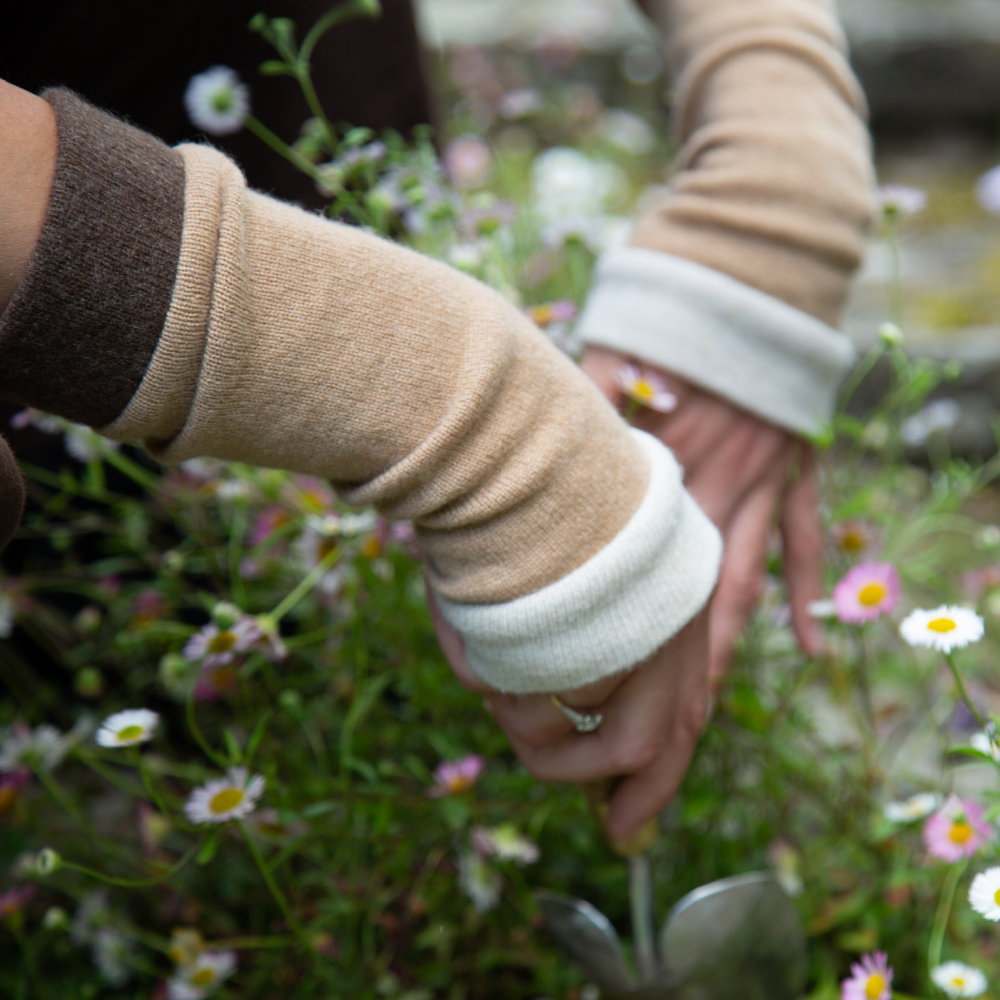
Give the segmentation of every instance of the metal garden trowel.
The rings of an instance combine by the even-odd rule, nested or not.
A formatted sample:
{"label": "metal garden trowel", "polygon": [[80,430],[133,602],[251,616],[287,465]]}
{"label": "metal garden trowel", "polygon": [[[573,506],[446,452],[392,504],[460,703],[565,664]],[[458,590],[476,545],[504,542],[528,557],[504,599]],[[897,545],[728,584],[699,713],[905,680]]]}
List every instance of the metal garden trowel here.
{"label": "metal garden trowel", "polygon": [[[652,905],[652,883],[647,850],[657,834],[655,820],[628,845],[618,845],[618,852],[628,858],[634,951],[639,973],[638,982],[627,963],[617,934],[607,917],[586,901],[541,891],[536,895],[548,928],[566,955],[601,988],[604,1000],[795,1000],[801,994],[807,970],[805,936],[795,907],[770,872],[756,872],[714,881],[689,893],[672,908],[656,943]],[[600,801],[606,801],[606,788],[603,794],[587,790],[600,816]]]}

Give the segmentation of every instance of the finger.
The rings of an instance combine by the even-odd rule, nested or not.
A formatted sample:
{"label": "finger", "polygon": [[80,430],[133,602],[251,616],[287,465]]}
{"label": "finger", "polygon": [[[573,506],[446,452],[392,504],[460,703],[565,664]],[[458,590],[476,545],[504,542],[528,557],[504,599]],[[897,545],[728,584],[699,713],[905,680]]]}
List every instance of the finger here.
{"label": "finger", "polygon": [[523,696],[495,695],[486,697],[487,707],[509,738],[532,748],[537,748],[554,743],[574,730],[572,722],[556,708],[549,695],[533,695]]}
{"label": "finger", "polygon": [[780,477],[779,491],[784,485],[784,471],[787,466],[790,439],[783,432],[770,428],[765,428],[757,422],[745,421],[736,427],[712,454],[711,461],[705,461],[687,477],[685,485],[708,516],[723,532],[727,532],[743,507],[748,495],[757,490],[766,479]]}
{"label": "finger", "polygon": [[784,474],[774,469],[754,492],[747,497],[732,521],[728,532],[718,586],[711,605],[710,644],[710,679],[715,684],[725,675],[731,662],[735,642],[742,632],[757,601],[762,583],[767,552],[769,526],[784,484]]}
{"label": "finger", "polygon": [[617,379],[622,367],[631,362],[627,357],[609,349],[596,346],[588,345],[585,349],[580,364],[583,371],[614,406],[619,409],[625,396]]}
{"label": "finger", "polygon": [[676,794],[686,773],[702,730],[707,720],[710,702],[708,678],[708,620],[690,638],[674,712],[669,724],[669,736],[664,747],[651,765],[626,779],[616,790],[611,800],[607,822],[608,835],[614,841],[622,842],[631,838],[648,819],[656,815]]}
{"label": "finger", "polygon": [[471,691],[486,694],[498,694],[496,689],[482,680],[470,667],[465,654],[464,643],[459,633],[444,619],[429,583],[425,582],[425,590],[428,607],[437,638],[443,652],[456,677],[462,686]]}
{"label": "finger", "polygon": [[818,489],[811,454],[807,458],[808,466],[787,494],[781,521],[784,572],[788,586],[793,626],[803,651],[810,655],[818,655],[823,649],[823,634],[819,625],[809,613],[809,604],[822,596],[823,542],[817,516],[818,504]]}

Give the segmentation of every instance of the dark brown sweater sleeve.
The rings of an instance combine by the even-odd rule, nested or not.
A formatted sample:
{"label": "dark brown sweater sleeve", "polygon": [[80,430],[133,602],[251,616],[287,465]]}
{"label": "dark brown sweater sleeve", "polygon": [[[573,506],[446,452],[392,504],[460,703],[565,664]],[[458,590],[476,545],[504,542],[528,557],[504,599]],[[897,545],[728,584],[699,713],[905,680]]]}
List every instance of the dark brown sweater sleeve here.
{"label": "dark brown sweater sleeve", "polygon": [[18,466],[9,446],[4,438],[0,436],[0,551],[4,548],[16,529],[23,511],[25,500],[25,488]]}
{"label": "dark brown sweater sleeve", "polygon": [[155,138],[87,104],[67,90],[52,90],[43,95],[54,108],[58,125],[57,163],[43,230],[28,268],[0,319],[0,396],[97,427],[107,426],[122,412],[141,382],[157,344],[170,303],[180,249],[184,201],[184,170],[182,156]]}

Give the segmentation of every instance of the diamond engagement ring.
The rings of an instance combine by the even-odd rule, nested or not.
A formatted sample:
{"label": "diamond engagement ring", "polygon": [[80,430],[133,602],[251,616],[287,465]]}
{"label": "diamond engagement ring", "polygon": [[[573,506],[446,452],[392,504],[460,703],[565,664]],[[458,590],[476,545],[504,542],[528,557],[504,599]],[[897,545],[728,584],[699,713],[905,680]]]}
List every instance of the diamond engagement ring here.
{"label": "diamond engagement ring", "polygon": [[579,712],[567,706],[555,695],[551,695],[551,701],[555,706],[573,725],[575,730],[580,733],[592,733],[602,724],[603,716],[599,711],[592,714]]}

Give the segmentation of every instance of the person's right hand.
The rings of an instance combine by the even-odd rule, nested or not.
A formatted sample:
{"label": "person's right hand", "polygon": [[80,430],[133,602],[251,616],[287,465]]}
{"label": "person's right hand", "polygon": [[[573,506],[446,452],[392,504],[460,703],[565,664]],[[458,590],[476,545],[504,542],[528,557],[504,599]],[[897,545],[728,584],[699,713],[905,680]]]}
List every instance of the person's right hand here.
{"label": "person's right hand", "polygon": [[594,733],[579,734],[546,694],[514,695],[501,693],[481,680],[468,666],[461,637],[442,617],[428,589],[430,609],[440,644],[459,681],[468,689],[483,694],[486,706],[506,733],[517,756],[532,775],[544,780],[581,782],[624,776],[611,798],[606,832],[614,842],[627,841],[672,799],[681,784],[707,716],[710,702],[708,678],[708,613],[704,610],[655,654],[637,667],[574,691],[554,692],[565,705],[580,711],[601,711],[604,720]]}

